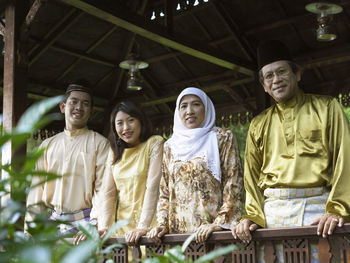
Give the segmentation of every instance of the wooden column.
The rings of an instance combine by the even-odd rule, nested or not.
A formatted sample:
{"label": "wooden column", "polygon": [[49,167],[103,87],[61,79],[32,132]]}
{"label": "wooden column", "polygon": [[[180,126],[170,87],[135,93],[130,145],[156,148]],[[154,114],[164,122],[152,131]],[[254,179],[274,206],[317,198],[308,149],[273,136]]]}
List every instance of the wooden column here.
{"label": "wooden column", "polygon": [[[4,56],[3,102],[3,126],[5,131],[11,131],[26,108],[27,104],[27,93],[26,89],[27,83],[27,69],[28,61],[26,58],[25,50],[23,42],[20,42],[20,27],[24,20],[27,0],[9,0],[5,12]],[[2,162],[3,164],[11,162],[14,155],[13,156],[12,144],[8,143],[2,150]],[[25,147],[15,154],[25,154],[26,149]],[[2,170],[2,178],[6,178],[7,175]],[[1,199],[2,204],[7,200]]]}

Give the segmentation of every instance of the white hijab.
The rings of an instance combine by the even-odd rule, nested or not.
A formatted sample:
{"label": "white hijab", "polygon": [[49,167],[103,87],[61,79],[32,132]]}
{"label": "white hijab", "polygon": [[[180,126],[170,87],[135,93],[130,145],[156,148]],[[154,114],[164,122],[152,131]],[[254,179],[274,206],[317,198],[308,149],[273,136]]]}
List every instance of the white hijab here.
{"label": "white hijab", "polygon": [[[173,136],[167,141],[175,158],[182,161],[188,161],[197,157],[201,157],[207,162],[208,168],[211,172],[213,177],[220,181],[221,181],[221,176],[220,161],[217,137],[214,129],[215,119],[215,109],[213,104],[209,97],[200,89],[194,87],[190,87],[183,90],[178,97],[176,103],[176,107],[174,117]],[[200,98],[205,108],[205,117],[200,127],[192,129],[185,127],[181,121],[179,114],[179,108],[181,100],[185,95],[195,95]]]}

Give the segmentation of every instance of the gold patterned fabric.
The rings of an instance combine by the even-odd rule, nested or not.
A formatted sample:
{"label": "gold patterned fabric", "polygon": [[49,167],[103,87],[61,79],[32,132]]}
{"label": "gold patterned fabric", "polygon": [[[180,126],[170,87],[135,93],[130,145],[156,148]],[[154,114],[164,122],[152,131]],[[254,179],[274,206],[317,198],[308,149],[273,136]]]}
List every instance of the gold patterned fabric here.
{"label": "gold patterned fabric", "polygon": [[109,228],[115,221],[126,220],[130,220],[129,224],[117,231],[117,235],[122,235],[133,229],[148,229],[151,225],[155,213],[159,192],[159,183],[161,175],[161,164],[164,139],[160,136],[152,136],[147,141],[143,142],[132,148],[128,148],[124,150],[121,160],[112,165],[113,155],[112,149],[109,153],[106,171],[104,177],[102,191],[102,200],[98,222],[98,227],[101,229]]}
{"label": "gold patterned fabric", "polygon": [[242,207],[243,183],[242,170],[236,138],[231,131],[220,128],[214,128],[217,136],[220,156],[221,178],[221,182],[214,178],[208,168],[208,164],[200,157],[187,161],[176,160],[172,154],[171,149],[166,142],[164,146],[163,165],[163,171],[160,186],[160,194],[157,211],[158,225],[166,226],[170,233],[182,233],[193,232],[201,225],[214,223],[224,228],[228,229],[240,219]]}
{"label": "gold patterned fabric", "polygon": [[[99,202],[97,197],[102,185],[102,177],[104,173],[109,147],[109,143],[107,139],[94,131],[84,128],[72,131],[67,130],[45,140],[40,147],[46,149],[36,165],[36,170],[40,170],[55,173],[64,177],[43,184],[30,190],[27,200],[27,206],[35,205],[40,202],[44,202],[45,206],[54,210],[59,213],[64,212],[73,212],[94,207],[91,212],[90,217],[97,217],[97,209]],[[32,211],[41,212],[45,209],[43,206],[34,206]],[[43,179],[35,176],[31,185],[35,185]],[[33,217],[28,213],[26,216],[26,221],[32,221]]]}
{"label": "gold patterned fabric", "polygon": [[263,210],[264,204],[264,190],[268,188],[301,188],[324,187],[331,188],[326,207],[326,213],[333,213],[344,217],[347,222],[350,218],[350,200],[348,196],[348,190],[350,186],[350,166],[348,161],[350,157],[350,132],[349,123],[339,104],[335,98],[324,96],[305,94],[300,90],[296,97],[284,103],[274,105],[253,119],[248,132],[245,155],[245,169],[246,209],[247,213],[244,217],[264,227],[266,223]]}

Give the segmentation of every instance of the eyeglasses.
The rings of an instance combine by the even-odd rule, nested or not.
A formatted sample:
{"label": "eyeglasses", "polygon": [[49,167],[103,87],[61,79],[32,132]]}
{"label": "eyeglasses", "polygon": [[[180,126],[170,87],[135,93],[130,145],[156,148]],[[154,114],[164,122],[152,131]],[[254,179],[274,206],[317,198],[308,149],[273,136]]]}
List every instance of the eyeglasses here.
{"label": "eyeglasses", "polygon": [[272,82],[273,79],[275,75],[279,77],[284,77],[286,76],[291,72],[287,69],[283,68],[279,68],[279,69],[273,72],[269,72],[263,76],[264,80],[267,82]]}

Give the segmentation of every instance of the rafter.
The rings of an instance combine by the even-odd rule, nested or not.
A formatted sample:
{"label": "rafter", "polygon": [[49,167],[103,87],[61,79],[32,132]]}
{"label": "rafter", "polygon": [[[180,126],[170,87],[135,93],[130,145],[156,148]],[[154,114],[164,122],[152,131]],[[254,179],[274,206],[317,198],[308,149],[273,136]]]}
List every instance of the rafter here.
{"label": "rafter", "polygon": [[33,22],[37,14],[42,7],[44,2],[48,1],[46,0],[35,0],[31,7],[30,8],[24,21],[22,25],[20,30],[21,32],[21,39],[23,40],[28,38],[31,25]]}
{"label": "rafter", "polygon": [[[115,26],[113,26],[104,34],[87,49],[85,53],[88,54],[89,54],[97,47],[108,37],[118,28]],[[57,82],[66,76],[74,67],[78,65],[78,63],[84,58],[82,57],[77,57],[79,58],[75,60],[60,76],[56,78],[56,82]]]}
{"label": "rafter", "polygon": [[165,28],[139,15],[115,8],[111,10],[103,6],[99,6],[95,1],[89,0],[84,1],[80,0],[59,0],[62,2],[80,9],[89,14],[119,26],[125,29],[169,47],[190,55],[217,65],[223,67],[240,72],[249,76],[253,76],[254,74],[253,65],[249,62],[239,58],[235,58],[231,55],[223,54],[219,51],[214,49],[207,45],[193,41],[190,42],[187,40],[192,38],[188,36],[182,37],[177,33],[177,37],[170,36]]}
{"label": "rafter", "polygon": [[233,19],[228,13],[226,9],[221,6],[218,2],[213,2],[212,5],[217,13],[218,13],[219,17],[224,23],[230,32],[233,38],[245,56],[248,60],[253,60],[254,56],[251,54],[255,52],[249,44],[249,43],[245,38],[237,25]]}
{"label": "rafter", "polygon": [[77,11],[73,11],[64,21],[62,21],[61,25],[54,30],[37,48],[38,51],[31,57],[29,65],[30,66],[36,61],[37,61],[44,52],[59,38],[62,34],[68,30],[70,26],[80,18],[80,17],[85,13]]}
{"label": "rafter", "polygon": [[0,18],[0,33],[3,37],[5,34],[5,26]]}
{"label": "rafter", "polygon": [[[153,100],[147,102],[141,103],[141,106],[146,107],[154,105],[161,103],[167,103],[165,102],[175,101],[177,98],[178,94],[176,95],[169,96],[161,98],[160,98]],[[227,84],[227,81],[224,82],[226,83],[220,83],[213,85],[212,85],[205,87],[202,88],[203,91],[208,93],[211,92],[222,89],[225,84]],[[251,77],[250,77],[248,78],[247,78],[235,81],[230,84],[233,88],[233,86],[241,85],[243,84],[252,82],[255,79]]]}
{"label": "rafter", "polygon": [[231,97],[235,101],[239,104],[243,106],[246,110],[254,113],[256,110],[256,108],[252,107],[250,104],[243,100],[239,94],[228,85],[227,85],[223,87],[223,90],[228,93]]}

